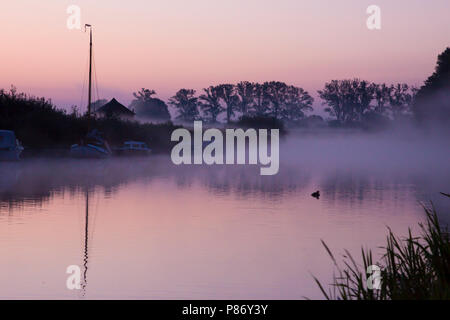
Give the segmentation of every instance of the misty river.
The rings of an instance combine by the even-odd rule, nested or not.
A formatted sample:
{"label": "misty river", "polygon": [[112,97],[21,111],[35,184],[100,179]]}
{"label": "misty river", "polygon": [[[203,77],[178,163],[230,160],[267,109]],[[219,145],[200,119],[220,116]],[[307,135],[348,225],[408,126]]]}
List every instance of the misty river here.
{"label": "misty river", "polygon": [[[280,170],[276,176],[260,176],[258,166],[174,166],[168,156],[97,160],[45,159],[24,160],[17,163],[0,163],[0,298],[124,299],[286,299],[323,298],[312,275],[328,285],[333,275],[333,264],[321,243],[322,238],[338,257],[347,249],[358,259],[361,246],[380,252],[378,247],[384,245],[389,225],[397,234],[406,234],[409,226],[418,233],[417,223],[424,220],[424,211],[420,204],[433,202],[444,222],[450,222],[450,202],[438,193],[450,191],[450,151],[446,140],[426,138],[412,134],[402,134],[393,137],[386,133],[381,135],[292,135],[282,141],[280,147]],[[81,290],[68,290],[66,268],[71,265],[81,266],[83,282]],[[318,189],[321,194],[319,200],[310,195]]]}

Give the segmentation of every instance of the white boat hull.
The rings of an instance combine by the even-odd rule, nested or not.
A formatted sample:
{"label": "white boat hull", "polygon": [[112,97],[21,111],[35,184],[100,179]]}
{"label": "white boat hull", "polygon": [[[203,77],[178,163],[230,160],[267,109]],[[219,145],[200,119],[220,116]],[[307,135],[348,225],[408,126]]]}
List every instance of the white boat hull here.
{"label": "white boat hull", "polygon": [[106,158],[110,156],[110,153],[106,150],[100,147],[95,146],[91,145],[73,145],[70,151],[70,155],[75,158],[86,158],[97,159]]}

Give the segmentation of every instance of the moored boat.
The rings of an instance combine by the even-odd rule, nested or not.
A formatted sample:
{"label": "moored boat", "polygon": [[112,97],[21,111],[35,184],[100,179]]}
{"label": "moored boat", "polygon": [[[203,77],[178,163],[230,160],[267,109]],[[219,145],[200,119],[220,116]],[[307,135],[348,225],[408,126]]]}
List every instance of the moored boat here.
{"label": "moored boat", "polygon": [[19,141],[17,140],[14,132],[9,130],[0,130],[0,161],[16,161],[20,160],[20,155],[24,149]]}
{"label": "moored boat", "polygon": [[115,149],[117,155],[124,156],[146,156],[150,154],[151,153],[151,149],[149,148],[145,142],[135,141],[125,141],[122,147]]}
{"label": "moored boat", "polygon": [[97,130],[93,130],[87,135],[85,140],[81,140],[79,144],[75,144],[71,146],[70,153],[71,157],[78,158],[108,158],[111,154],[111,150],[108,144],[100,135]]}
{"label": "moored boat", "polygon": [[101,147],[90,144],[84,145],[75,144],[71,146],[70,155],[74,158],[105,158],[109,157],[109,154],[106,149],[105,149]]}
{"label": "moored boat", "polygon": [[[70,149],[70,156],[74,158],[105,158],[109,157],[112,153],[110,148],[107,142],[103,139],[98,131],[94,129],[87,134],[85,138],[81,139],[78,144],[73,144]],[[88,104],[87,117],[88,121],[90,121],[92,114],[91,115],[92,95],[92,26],[89,24],[85,24],[85,31],[88,27],[90,30],[89,53],[89,76],[88,99]]]}

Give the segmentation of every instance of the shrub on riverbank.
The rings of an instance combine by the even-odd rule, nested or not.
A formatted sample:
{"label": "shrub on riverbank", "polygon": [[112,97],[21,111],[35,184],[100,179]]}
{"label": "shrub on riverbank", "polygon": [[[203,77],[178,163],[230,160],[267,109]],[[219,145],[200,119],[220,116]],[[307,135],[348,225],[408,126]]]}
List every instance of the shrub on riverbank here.
{"label": "shrub on riverbank", "polygon": [[26,148],[34,150],[45,149],[67,149],[73,144],[79,142],[80,138],[84,137],[90,128],[99,130],[111,145],[118,145],[127,140],[146,141],[155,152],[169,152],[171,147],[170,136],[172,131],[178,127],[169,122],[161,124],[143,124],[133,121],[124,121],[113,118],[91,119],[78,115],[75,109],[71,114],[56,108],[51,101],[44,98],[39,98],[22,93],[17,93],[14,87],[10,91],[0,90],[0,129],[13,130]]}
{"label": "shrub on riverbank", "polygon": [[322,242],[335,265],[337,271],[330,289],[327,291],[316,277],[315,280],[326,299],[349,300],[401,300],[450,299],[450,241],[447,229],[443,229],[440,225],[434,208],[425,208],[427,219],[426,224],[419,224],[423,234],[417,237],[413,236],[410,230],[407,238],[401,239],[394,235],[390,229],[387,239],[387,245],[384,249],[384,254],[379,265],[381,269],[381,285],[380,290],[369,289],[366,284],[366,271],[369,266],[374,265],[372,252],[362,249],[363,269],[358,265],[347,250],[343,261],[345,268],[341,269],[331,251],[323,241]]}
{"label": "shrub on riverbank", "polygon": [[246,129],[250,128],[259,129],[279,129],[281,135],[286,133],[284,122],[274,117],[268,116],[242,116],[238,121],[231,124],[231,126],[239,127]]}

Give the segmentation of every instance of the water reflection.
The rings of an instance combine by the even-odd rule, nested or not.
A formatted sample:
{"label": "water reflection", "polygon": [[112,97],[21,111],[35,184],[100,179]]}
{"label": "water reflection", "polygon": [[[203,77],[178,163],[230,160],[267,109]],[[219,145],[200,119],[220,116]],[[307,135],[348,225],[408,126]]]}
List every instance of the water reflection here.
{"label": "water reflection", "polygon": [[[321,297],[309,273],[324,279],[331,274],[332,266],[320,243],[323,238],[333,250],[347,249],[359,253],[360,244],[376,248],[384,241],[386,224],[401,232],[420,221],[423,213],[417,201],[431,199],[441,191],[449,181],[448,171],[437,173],[410,169],[340,166],[306,163],[308,159],[282,165],[278,176],[261,177],[257,167],[175,167],[166,156],[132,161],[113,160],[101,161],[42,160],[0,165],[0,221],[0,253],[2,257],[0,297],[38,298],[188,298],[247,299]],[[82,269],[82,292],[69,292],[65,286],[66,266],[78,263]],[[311,193],[317,190],[322,192],[319,200],[312,198]],[[448,203],[437,203],[448,209]]]}
{"label": "water reflection", "polygon": [[0,201],[2,208],[12,210],[25,204],[30,205],[41,206],[54,196],[62,196],[66,193],[73,195],[81,190],[91,189],[97,187],[101,187],[105,198],[112,197],[122,185],[137,181],[151,182],[156,179],[169,179],[174,181],[179,189],[189,189],[194,183],[199,183],[213,194],[237,194],[243,198],[258,193],[275,198],[287,193],[301,190],[309,183],[310,175],[301,171],[288,168],[277,176],[271,178],[260,176],[257,167],[197,167],[193,166],[179,167],[172,165],[167,157],[143,159],[132,162],[120,160],[102,161],[61,161],[57,160],[37,161],[25,161],[21,163],[6,164],[0,167],[0,174],[3,178],[0,187]]}
{"label": "water reflection", "polygon": [[[319,189],[326,200],[331,203],[340,202],[348,202],[352,204],[361,204],[368,197],[375,201],[383,202],[386,195],[396,198],[404,197],[406,193],[415,193],[418,200],[423,201],[431,198],[441,204],[440,198],[435,196],[441,191],[445,191],[448,178],[445,174],[436,175],[424,173],[412,174],[408,172],[333,168],[318,169],[289,166],[284,166],[278,175],[271,177],[260,176],[256,167],[199,167],[193,166],[179,167],[172,165],[167,157],[155,157],[150,160],[142,159],[132,162],[124,160],[96,161],[46,160],[4,164],[0,168],[0,214],[10,213],[25,206],[43,207],[53,197],[64,197],[65,193],[73,197],[76,193],[100,187],[104,198],[111,198],[124,185],[138,181],[148,183],[157,180],[173,181],[179,189],[189,189],[194,185],[199,184],[214,195],[234,195],[239,198],[244,199],[254,196],[278,200],[289,194],[306,193]],[[304,190],[309,186],[313,189]]]}
{"label": "water reflection", "polygon": [[88,244],[89,238],[89,192],[86,188],[85,194],[86,200],[85,214],[84,245],[83,268],[84,266],[83,276],[83,280],[81,285],[82,289],[82,294],[83,298],[86,295],[87,279],[88,264],[89,256],[88,250],[89,246]]}

